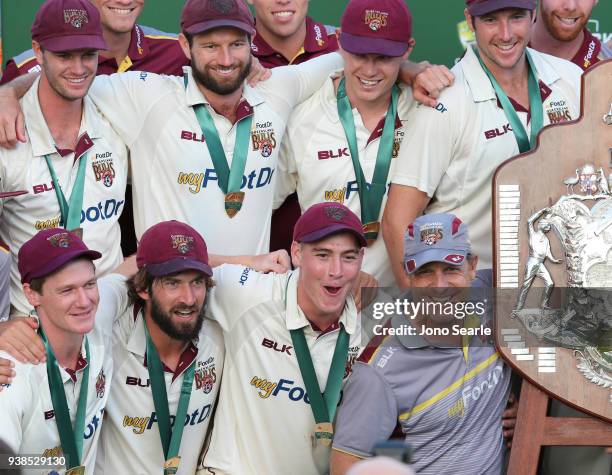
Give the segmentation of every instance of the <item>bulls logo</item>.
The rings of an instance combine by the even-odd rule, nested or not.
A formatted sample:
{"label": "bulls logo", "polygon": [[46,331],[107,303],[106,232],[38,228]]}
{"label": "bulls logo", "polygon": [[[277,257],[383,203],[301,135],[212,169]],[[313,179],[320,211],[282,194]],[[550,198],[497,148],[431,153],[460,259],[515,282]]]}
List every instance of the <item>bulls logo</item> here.
{"label": "bulls logo", "polygon": [[101,369],[98,375],[95,386],[96,392],[96,394],[98,398],[102,398],[104,396],[105,392],[105,388],[106,378],[103,369]]}
{"label": "bulls logo", "polygon": [[111,157],[112,153],[110,152],[95,155],[97,160],[92,163],[92,167],[96,181],[101,181],[105,187],[111,187],[113,183],[116,173],[115,173],[113,160]]}
{"label": "bulls logo", "polygon": [[194,238],[190,236],[180,235],[171,235],[172,247],[182,254],[187,254],[190,250],[193,244]]}
{"label": "bulls logo", "polygon": [[435,244],[443,238],[442,227],[428,227],[421,230],[420,237],[422,243],[423,241],[426,245],[431,246]]}
{"label": "bulls logo", "polygon": [[335,220],[336,221],[340,221],[344,218],[346,214],[346,210],[342,208],[338,207],[327,207],[325,210],[326,215],[331,219]]}
{"label": "bulls logo", "polygon": [[64,23],[69,24],[75,28],[80,29],[84,24],[88,23],[88,16],[86,10],[76,9],[67,9],[63,11],[64,17]]}
{"label": "bulls logo", "polygon": [[47,238],[47,239],[53,247],[66,248],[70,247],[71,240],[70,235],[66,232],[55,234]]}
{"label": "bulls logo", "polygon": [[205,394],[209,394],[213,390],[216,379],[216,369],[214,357],[210,357],[206,362],[197,362],[197,369],[195,370],[194,377],[195,385],[196,389],[201,389]]}
{"label": "bulls logo", "polygon": [[226,14],[232,11],[235,7],[235,0],[212,0],[209,4],[213,10],[219,13]]}
{"label": "bulls logo", "polygon": [[261,143],[260,147],[262,156],[266,158],[270,156],[272,153],[273,148],[272,143],[268,140],[266,140]]}
{"label": "bulls logo", "polygon": [[389,13],[376,10],[366,10],[365,12],[364,23],[373,31],[378,31],[387,25]]}

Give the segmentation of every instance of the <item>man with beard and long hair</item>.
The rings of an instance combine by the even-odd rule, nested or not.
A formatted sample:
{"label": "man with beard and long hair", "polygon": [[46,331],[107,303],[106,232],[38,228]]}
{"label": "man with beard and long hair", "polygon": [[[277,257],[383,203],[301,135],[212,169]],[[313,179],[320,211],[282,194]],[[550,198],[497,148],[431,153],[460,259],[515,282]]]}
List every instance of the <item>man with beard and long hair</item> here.
{"label": "man with beard and long hair", "polygon": [[610,44],[604,44],[588,30],[587,26],[592,10],[599,0],[541,0],[539,7],[537,19],[533,31],[530,44],[536,50],[568,60],[576,64],[584,70],[604,59],[612,58],[612,48]]}

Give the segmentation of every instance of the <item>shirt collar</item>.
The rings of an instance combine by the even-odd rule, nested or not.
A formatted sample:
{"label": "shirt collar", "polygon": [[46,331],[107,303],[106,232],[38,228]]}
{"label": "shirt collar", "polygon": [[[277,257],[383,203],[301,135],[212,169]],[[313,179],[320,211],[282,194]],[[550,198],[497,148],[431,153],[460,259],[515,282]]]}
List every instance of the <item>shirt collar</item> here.
{"label": "shirt collar", "polygon": [[[471,91],[474,102],[482,102],[496,99],[496,94],[487,75],[480,65],[477,57],[472,48],[468,47],[464,56],[461,62],[464,74]],[[530,48],[527,48],[531,54],[536,70],[536,77],[547,86],[549,86],[561,78],[558,74],[543,58],[539,53]]]}
{"label": "shirt collar", "polygon": [[[297,301],[297,289],[299,278],[299,268],[287,274],[287,279],[285,293],[286,325],[288,330],[293,330],[307,327],[312,328],[308,320],[303,312],[299,307]],[[347,333],[351,335],[355,333],[357,325],[357,318],[359,318],[359,314],[357,310],[352,296],[349,296],[339,319],[339,323],[342,323]]]}
{"label": "shirt collar", "polygon": [[[57,153],[54,141],[43,115],[38,98],[38,90],[40,78],[39,76],[32,86],[24,96],[22,100],[22,109],[24,113],[26,127],[34,156],[42,156]],[[92,139],[100,138],[102,129],[100,116],[88,96],[84,96],[84,102],[83,115],[78,136],[81,137],[86,134]]]}
{"label": "shirt collar", "polygon": [[115,58],[109,57],[99,56],[98,64],[113,63],[113,69],[117,69],[119,73],[128,70],[132,65],[134,60],[140,60],[149,54],[149,46],[148,41],[141,26],[135,24],[131,32],[131,36],[126,57],[123,60],[121,64],[117,64]]}
{"label": "shirt collar", "polygon": [[[188,74],[188,82],[185,93],[187,105],[191,107],[198,104],[210,104],[197,86],[197,84],[192,75],[192,69],[190,66],[186,66],[182,69]],[[256,89],[251,87],[245,81],[243,88],[243,92],[241,101],[238,106],[251,109],[265,102],[262,96],[258,93]]]}
{"label": "shirt collar", "polygon": [[[63,384],[66,384],[69,380],[76,384],[77,378],[77,374],[86,368],[89,363],[86,357],[86,349],[85,342],[86,336],[84,336],[82,341],[81,348],[77,361],[76,367],[74,371],[70,369],[66,368],[61,368],[64,370],[60,372],[62,379]],[[91,352],[91,346],[90,349]]]}

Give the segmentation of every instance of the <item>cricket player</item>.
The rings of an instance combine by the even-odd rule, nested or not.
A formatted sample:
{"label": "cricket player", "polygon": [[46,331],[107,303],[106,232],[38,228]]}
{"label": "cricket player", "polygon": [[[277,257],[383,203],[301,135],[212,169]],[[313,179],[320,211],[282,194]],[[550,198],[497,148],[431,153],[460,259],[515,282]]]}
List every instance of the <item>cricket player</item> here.
{"label": "cricket player", "polygon": [[580,68],[569,62],[527,48],[534,18],[535,0],[466,0],[466,18],[476,37],[476,46],[467,49],[466,54],[453,69],[456,79],[454,84],[442,93],[436,109],[419,107],[407,131],[399,153],[382,225],[383,233],[396,279],[401,286],[409,285],[402,267],[403,233],[407,225],[422,213],[450,212],[461,216],[470,228],[474,251],[480,258],[481,268],[490,268],[492,260],[491,239],[491,179],[497,166],[508,158],[531,149],[542,126],[578,118],[580,110]]}
{"label": "cricket player", "polygon": [[24,110],[28,141],[10,149],[0,149],[0,192],[4,198],[0,200],[0,238],[10,245],[12,258],[11,285],[12,314],[27,315],[31,308],[23,293],[16,259],[20,247],[40,230],[61,227],[82,232],[84,242],[103,253],[96,269],[98,275],[105,275],[123,261],[120,243],[121,235],[118,219],[123,209],[128,163],[128,153],[125,143],[101,114],[88,95],[98,64],[98,50],[106,49],[98,10],[87,0],[47,0],[37,12],[32,28],[32,45],[41,66],[41,75],[19,103]]}
{"label": "cricket player", "polygon": [[366,243],[359,217],[339,203],[319,203],[306,210],[295,225],[292,259],[298,269],[283,275],[258,273],[248,268],[230,265],[221,266],[215,272],[216,285],[211,292],[208,310],[224,329],[227,352],[224,377],[211,441],[199,473],[273,475],[326,473],[333,430],[332,423],[343,380],[348,376],[361,347],[360,319],[350,293],[359,273]]}
{"label": "cricket player", "polygon": [[[455,328],[491,330],[480,310],[485,308],[486,292],[470,294],[470,285],[483,285],[483,281],[476,279],[477,256],[472,253],[467,226],[452,214],[427,214],[416,219],[406,230],[404,266],[412,289],[411,301],[463,304],[470,298],[475,310],[465,314],[456,312],[450,315],[420,311],[414,315],[395,314],[389,329],[398,330],[408,326],[416,331],[409,333],[380,333],[361,355],[347,384],[337,418],[331,465],[333,475],[344,475],[351,466],[362,458],[371,457],[374,444],[389,439],[398,423],[407,443],[412,448],[411,463],[418,474],[501,474],[505,449],[502,422],[510,387],[510,369],[503,363],[492,342],[483,343],[480,336],[459,333]],[[491,274],[488,270],[486,286],[491,287]]]}
{"label": "cricket player", "polygon": [[610,45],[604,44],[589,31],[587,27],[592,10],[597,4],[599,0],[541,0],[538,9],[538,13],[531,38],[530,46],[538,51],[571,61],[584,70],[604,59],[612,58],[612,49]]}
{"label": "cricket player", "polygon": [[[39,332],[46,349],[46,364],[24,364],[14,360],[14,378],[0,390],[0,411],[2,415],[0,438],[14,453],[48,457],[59,471],[65,465],[71,474],[93,474],[99,437],[113,373],[111,347],[113,319],[119,310],[122,300],[113,290],[112,282],[123,279],[113,276],[97,285],[94,262],[101,257],[101,253],[89,249],[77,235],[63,229],[54,228],[39,232],[20,247],[18,264],[25,295],[35,310],[33,314],[40,321]],[[30,466],[24,473],[30,474],[41,473]],[[0,352],[3,357],[13,359],[6,353]]]}
{"label": "cricket player", "polygon": [[287,195],[297,190],[301,208],[305,209],[318,202],[335,201],[346,205],[361,218],[369,245],[365,252],[363,270],[376,278],[381,286],[391,286],[394,280],[385,245],[379,230],[388,188],[406,128],[410,126],[410,118],[416,107],[409,87],[396,85],[401,63],[407,59],[415,42],[411,36],[412,16],[403,0],[350,0],[341,20],[340,51],[344,59],[344,69],[334,73],[314,95],[295,109],[289,121],[281,147],[278,178],[274,206],[279,206]]}

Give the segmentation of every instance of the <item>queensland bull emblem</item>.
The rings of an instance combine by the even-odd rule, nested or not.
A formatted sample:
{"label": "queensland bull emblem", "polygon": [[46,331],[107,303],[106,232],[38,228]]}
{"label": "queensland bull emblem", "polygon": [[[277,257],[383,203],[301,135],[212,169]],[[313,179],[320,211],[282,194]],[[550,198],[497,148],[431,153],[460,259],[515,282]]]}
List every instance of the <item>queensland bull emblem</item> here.
{"label": "queensland bull emblem", "polygon": [[346,210],[342,208],[338,207],[329,207],[325,209],[325,211],[326,215],[331,219],[335,220],[336,221],[340,221],[344,218],[346,214]]}
{"label": "queensland bull emblem", "polygon": [[211,0],[210,4],[213,10],[219,13],[226,14],[232,11],[235,7],[235,0]]}
{"label": "queensland bull emblem", "polygon": [[88,23],[88,15],[85,10],[77,9],[68,9],[63,11],[64,15],[64,22],[78,29],[82,28],[84,24]]}
{"label": "queensland bull emblem", "polygon": [[194,240],[192,236],[178,235],[171,235],[172,243],[172,247],[182,254],[187,254],[190,250],[192,246]]}
{"label": "queensland bull emblem", "polygon": [[365,24],[373,31],[377,31],[386,26],[387,24],[389,13],[376,10],[366,10],[364,20]]}
{"label": "queensland bull emblem", "polygon": [[55,234],[47,238],[47,239],[53,247],[66,248],[70,247],[70,243],[71,241],[70,236],[66,231],[61,233]]}
{"label": "queensland bull emblem", "polygon": [[96,394],[98,398],[102,398],[104,396],[105,390],[105,386],[106,378],[103,369],[101,369],[96,380],[95,388],[96,390]]}
{"label": "queensland bull emblem", "polygon": [[443,238],[442,227],[428,227],[421,229],[420,236],[420,240],[426,244],[426,245],[431,246],[435,244]]}

